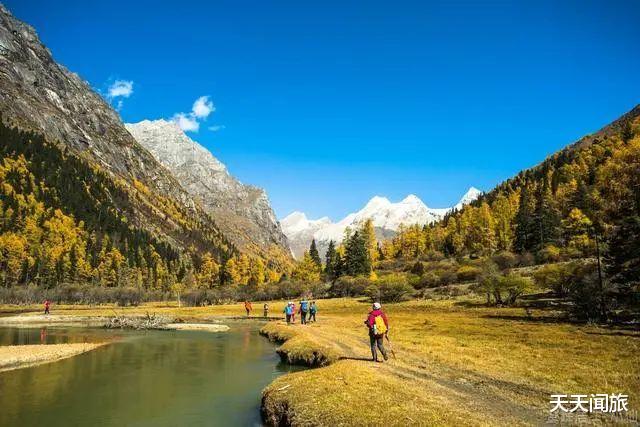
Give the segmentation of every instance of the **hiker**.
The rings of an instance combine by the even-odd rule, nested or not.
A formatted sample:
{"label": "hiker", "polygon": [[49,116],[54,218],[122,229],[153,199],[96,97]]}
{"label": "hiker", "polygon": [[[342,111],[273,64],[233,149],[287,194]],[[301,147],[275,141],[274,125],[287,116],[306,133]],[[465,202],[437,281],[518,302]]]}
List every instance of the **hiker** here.
{"label": "hiker", "polygon": [[382,311],[380,303],[376,302],[373,305],[372,309],[364,323],[369,329],[370,344],[373,360],[375,362],[379,362],[376,349],[379,349],[383,356],[384,360],[388,359],[387,353],[384,344],[384,337],[388,332],[389,328],[388,321],[386,314]]}
{"label": "hiker", "polygon": [[292,309],[292,302],[288,302],[283,311],[285,313],[286,319],[287,324],[290,324],[293,310]]}
{"label": "hiker", "polygon": [[245,300],[244,305],[247,315],[248,318],[252,309],[252,307],[251,303],[247,300]]}
{"label": "hiker", "polygon": [[307,316],[309,305],[308,301],[306,300],[301,300],[300,303],[299,313],[301,317],[301,324],[306,324],[307,322]]}
{"label": "hiker", "polygon": [[316,302],[314,301],[312,301],[309,308],[309,321],[317,322],[316,321],[316,317],[317,309]]}
{"label": "hiker", "polygon": [[263,307],[264,312],[263,317],[268,317],[268,313],[269,307],[268,303],[265,303]]}
{"label": "hiker", "polygon": [[294,323],[295,323],[296,306],[294,302],[290,302],[291,308],[291,322]]}
{"label": "hiker", "polygon": [[45,315],[49,315],[50,313],[50,304],[51,304],[49,300],[47,298],[44,302],[44,313]]}

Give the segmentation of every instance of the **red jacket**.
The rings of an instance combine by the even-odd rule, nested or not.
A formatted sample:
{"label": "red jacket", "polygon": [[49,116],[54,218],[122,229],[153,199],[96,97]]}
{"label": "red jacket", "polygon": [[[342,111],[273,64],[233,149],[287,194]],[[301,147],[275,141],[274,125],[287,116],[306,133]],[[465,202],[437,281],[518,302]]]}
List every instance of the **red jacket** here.
{"label": "red jacket", "polygon": [[380,316],[382,316],[384,322],[387,327],[387,329],[389,329],[389,325],[388,320],[386,315],[382,310],[378,309],[379,310],[372,310],[369,314],[366,322],[365,322],[370,329],[372,329],[375,323],[375,317]]}

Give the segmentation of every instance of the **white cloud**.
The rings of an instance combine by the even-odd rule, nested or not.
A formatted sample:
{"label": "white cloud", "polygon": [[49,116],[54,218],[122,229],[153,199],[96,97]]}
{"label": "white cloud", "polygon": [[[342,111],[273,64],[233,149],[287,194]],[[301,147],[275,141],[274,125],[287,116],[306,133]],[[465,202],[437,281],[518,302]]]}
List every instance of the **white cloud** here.
{"label": "white cloud", "polygon": [[197,132],[199,129],[199,123],[193,114],[178,113],[173,116],[172,121],[174,121],[182,130],[186,132],[191,131]]}
{"label": "white cloud", "polygon": [[133,93],[133,81],[119,80],[115,80],[108,90],[108,98],[122,97],[127,98]]}
{"label": "white cloud", "polygon": [[205,119],[213,112],[216,110],[212,102],[210,101],[208,96],[200,96],[194,103],[192,108],[192,112],[194,116],[198,118]]}
{"label": "white cloud", "polygon": [[207,128],[211,131],[216,132],[221,130],[225,128],[225,126],[223,125],[214,125]]}
{"label": "white cloud", "polygon": [[[200,96],[193,104],[191,112],[187,113],[176,113],[171,120],[178,124],[181,129],[186,132],[192,131],[194,132],[198,132],[201,122],[207,119],[208,116],[215,111],[215,107],[212,101],[209,100],[209,96]],[[225,126],[217,125],[209,127],[210,130],[217,131],[225,127]]]}

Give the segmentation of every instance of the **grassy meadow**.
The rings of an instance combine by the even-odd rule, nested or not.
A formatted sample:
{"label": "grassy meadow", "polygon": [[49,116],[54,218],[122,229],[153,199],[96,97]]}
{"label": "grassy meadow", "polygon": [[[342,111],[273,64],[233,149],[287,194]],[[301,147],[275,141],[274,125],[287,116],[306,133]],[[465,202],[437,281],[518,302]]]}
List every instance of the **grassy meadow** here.
{"label": "grassy meadow", "polygon": [[[383,306],[390,319],[390,337],[396,356],[385,363],[376,364],[370,361],[367,331],[363,324],[370,303],[353,298],[318,300],[318,323],[286,325],[283,321],[268,322],[263,328],[264,334],[281,343],[280,354],[286,361],[320,367],[286,375],[275,380],[264,392],[263,403],[265,414],[270,422],[317,425],[389,424],[528,425],[544,423],[549,418],[550,394],[624,393],[629,395],[629,410],[640,409],[634,397],[640,395],[640,370],[637,357],[640,350],[640,331],[561,322],[555,312],[546,310],[486,307],[481,300],[467,297],[437,300],[416,300]],[[241,303],[203,307],[180,307],[172,303],[150,303],[137,307],[93,306],[52,306],[52,315],[104,316],[154,313],[188,320],[205,321],[225,316],[245,316]],[[269,302],[271,316],[281,316],[284,301]],[[25,310],[25,306],[1,306],[0,311],[6,314]],[[253,316],[262,317],[262,303],[254,303]]]}

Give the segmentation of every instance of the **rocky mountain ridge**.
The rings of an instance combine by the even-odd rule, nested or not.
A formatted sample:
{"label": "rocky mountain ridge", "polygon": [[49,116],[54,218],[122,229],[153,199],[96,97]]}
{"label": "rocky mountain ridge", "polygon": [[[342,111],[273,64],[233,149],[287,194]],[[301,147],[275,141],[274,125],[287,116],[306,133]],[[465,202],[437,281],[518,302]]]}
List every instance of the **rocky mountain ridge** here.
{"label": "rocky mountain ridge", "polygon": [[224,233],[242,250],[249,247],[251,243],[260,246],[278,245],[284,248],[288,247],[287,240],[280,227],[265,191],[254,186],[243,184],[229,173],[225,165],[215,158],[211,152],[187,136],[175,122],[162,120],[148,120],[125,125],[127,129],[143,147],[147,149],[157,160],[169,170],[187,192],[210,213]]}

